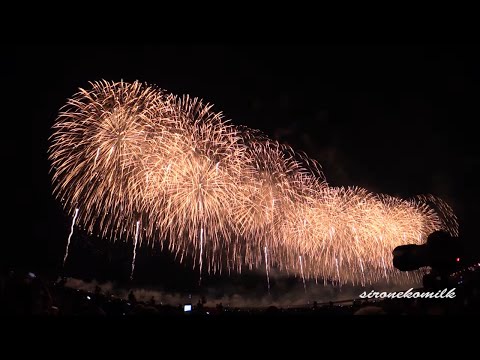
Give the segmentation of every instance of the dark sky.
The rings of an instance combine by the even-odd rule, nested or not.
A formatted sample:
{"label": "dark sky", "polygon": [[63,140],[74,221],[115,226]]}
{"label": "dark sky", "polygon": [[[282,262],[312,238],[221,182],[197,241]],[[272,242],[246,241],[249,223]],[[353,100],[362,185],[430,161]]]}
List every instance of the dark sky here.
{"label": "dark sky", "polygon": [[[66,218],[51,194],[49,167],[46,154],[51,127],[59,109],[72,94],[92,80],[138,80],[154,84],[174,93],[198,96],[213,104],[235,123],[260,129],[272,137],[305,151],[322,164],[328,181],[333,186],[358,185],[373,191],[406,197],[423,193],[433,193],[448,201],[459,216],[462,237],[475,249],[479,250],[476,233],[478,188],[478,178],[474,175],[479,164],[476,124],[479,118],[479,56],[475,46],[459,45],[412,46],[320,45],[159,45],[117,45],[42,45],[13,47],[3,61],[7,79],[16,84],[21,101],[12,126],[21,128],[28,116],[31,126],[31,189],[17,189],[13,197],[20,210],[12,216],[21,219],[13,236],[14,248],[6,260],[10,266],[26,266],[40,271],[59,272],[62,257],[71,219]],[[66,270],[72,275],[110,279],[127,277],[131,248],[78,234],[73,241],[70,263]],[[180,268],[164,253],[144,249],[138,257],[138,282],[168,281],[164,269],[176,269],[179,277],[174,283],[191,282],[197,275]],[[27,158],[20,164],[6,159],[10,169],[26,172]],[[27,222],[32,222],[32,236],[27,235]],[[16,137],[10,141],[26,141]]]}

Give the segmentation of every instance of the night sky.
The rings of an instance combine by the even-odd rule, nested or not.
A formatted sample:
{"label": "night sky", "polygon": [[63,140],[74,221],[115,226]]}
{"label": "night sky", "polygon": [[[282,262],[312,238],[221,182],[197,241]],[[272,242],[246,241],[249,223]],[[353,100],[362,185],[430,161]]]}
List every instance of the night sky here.
{"label": "night sky", "polygon": [[[259,129],[272,137],[305,152],[321,163],[328,181],[333,186],[360,186],[372,191],[404,197],[425,193],[436,194],[451,204],[459,218],[462,237],[475,254],[479,248],[476,230],[477,220],[478,178],[474,175],[479,164],[476,124],[479,118],[479,56],[474,46],[460,45],[411,46],[321,45],[159,45],[130,46],[42,45],[13,47],[2,61],[7,70],[6,79],[17,85],[16,93],[21,100],[14,119],[8,120],[17,131],[8,141],[13,142],[10,152],[30,140],[21,137],[27,117],[31,126],[31,162],[24,156],[20,162],[10,160],[8,152],[2,155],[8,166],[12,187],[5,194],[19,206],[12,216],[19,225],[9,234],[12,250],[5,252],[7,266],[25,268],[50,274],[61,274],[61,263],[71,220],[64,215],[58,202],[52,197],[47,150],[51,128],[59,109],[79,87],[88,87],[88,82],[101,79],[148,82],[177,94],[187,94],[203,98],[235,123]],[[66,275],[89,279],[128,281],[131,244],[114,244],[78,233],[72,240],[71,256],[65,270]],[[178,266],[169,255],[158,250],[141,249],[137,256],[137,284],[159,283],[166,287],[188,287],[199,277],[185,266]],[[25,187],[16,176],[23,174],[28,178],[27,162],[31,164],[31,181]],[[27,223],[32,223],[32,233],[27,233]],[[239,281],[236,277],[220,281]]]}

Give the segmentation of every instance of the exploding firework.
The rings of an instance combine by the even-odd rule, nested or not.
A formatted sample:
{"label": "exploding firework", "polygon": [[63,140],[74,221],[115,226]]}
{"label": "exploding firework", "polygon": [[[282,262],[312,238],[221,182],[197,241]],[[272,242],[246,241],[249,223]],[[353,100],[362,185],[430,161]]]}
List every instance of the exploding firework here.
{"label": "exploding firework", "polygon": [[67,102],[54,125],[49,157],[52,163],[54,193],[70,214],[74,214],[69,241],[76,223],[91,233],[115,240],[120,238],[134,241],[133,275],[137,245],[143,241],[165,243],[180,261],[191,257],[201,276],[203,270],[212,273],[224,270],[241,272],[243,267],[265,269],[268,280],[269,269],[274,266],[301,277],[305,287],[305,279],[314,278],[338,284],[349,283],[367,284],[382,280],[403,281],[406,277],[391,267],[391,251],[398,245],[409,243],[422,243],[433,230],[446,230],[455,236],[458,231],[457,220],[446,203],[432,196],[421,196],[408,200],[372,193],[360,188],[337,188],[328,186],[317,162],[253,130],[232,125],[209,105],[196,98],[174,96],[154,87],[138,83],[112,83],[104,81],[92,83],[89,90],[82,89]]}
{"label": "exploding firework", "polygon": [[169,134],[168,127],[175,128],[170,117],[165,114],[168,109],[162,92],[139,84],[97,82],[92,84],[92,89],[88,91],[82,89],[64,106],[54,127],[50,157],[52,161],[54,192],[70,213],[79,207],[78,222],[91,233],[97,233],[104,237],[117,238],[123,236],[133,238],[137,223],[145,214],[143,191],[145,184],[146,162],[150,156],[151,145],[161,142],[163,134]]}
{"label": "exploding firework", "polygon": [[[241,144],[239,132],[232,126],[223,121],[221,115],[210,111],[211,106],[205,105],[197,99],[186,98],[174,99],[170,104],[174,110],[177,121],[182,124],[182,130],[174,141],[170,142],[168,158],[160,157],[155,167],[149,169],[154,192],[160,192],[162,198],[149,202],[150,216],[153,223],[158,225],[158,233],[169,240],[169,248],[179,256],[181,262],[186,255],[192,255],[194,260],[201,267],[205,263],[209,272],[219,270],[223,262],[232,237],[235,233],[232,209],[232,205],[240,202],[243,195],[239,189],[244,181],[244,170],[247,159],[246,147]],[[163,149],[156,149],[155,152],[161,153]]]}

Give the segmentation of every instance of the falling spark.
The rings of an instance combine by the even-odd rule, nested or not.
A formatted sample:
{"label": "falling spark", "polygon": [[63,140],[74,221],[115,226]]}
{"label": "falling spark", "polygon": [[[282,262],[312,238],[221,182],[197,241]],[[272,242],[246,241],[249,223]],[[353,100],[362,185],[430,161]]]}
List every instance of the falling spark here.
{"label": "falling spark", "polygon": [[382,263],[384,272],[384,276],[387,280],[388,279],[387,270],[386,271],[386,266],[385,261],[383,256],[382,259]]}
{"label": "falling spark", "polygon": [[96,155],[94,161],[93,169],[94,168],[96,167],[97,160],[99,156],[100,150],[100,146],[97,150]]}
{"label": "falling spark", "polygon": [[340,274],[339,271],[338,260],[339,259],[335,258],[336,268],[337,276],[339,284],[341,284]]}
{"label": "falling spark", "polygon": [[201,284],[202,276],[203,253],[203,226],[200,230],[200,251],[199,268],[199,285]]}
{"label": "falling spark", "polygon": [[136,252],[138,237],[140,221],[137,221],[136,226],[135,236],[134,243],[133,256],[132,260],[131,271],[130,280],[133,280],[133,275],[135,266]]}
{"label": "falling spark", "polygon": [[269,274],[268,257],[267,252],[267,248],[265,245],[264,249],[265,257],[265,267],[266,271],[267,281],[268,292],[270,293],[270,287]]}
{"label": "falling spark", "polygon": [[359,259],[362,276],[361,286],[365,286],[365,277],[363,265],[362,259]]}
{"label": "falling spark", "polygon": [[303,269],[302,256],[299,256],[299,260],[301,269],[301,272],[303,283],[305,294],[306,292],[306,285],[304,273]]}
{"label": "falling spark", "polygon": [[63,261],[63,267],[65,264],[66,260],[68,256],[70,243],[71,237],[73,233],[74,227],[75,222],[78,214],[79,209],[77,208],[76,207],[75,212],[72,222],[69,237],[68,235],[66,250]]}

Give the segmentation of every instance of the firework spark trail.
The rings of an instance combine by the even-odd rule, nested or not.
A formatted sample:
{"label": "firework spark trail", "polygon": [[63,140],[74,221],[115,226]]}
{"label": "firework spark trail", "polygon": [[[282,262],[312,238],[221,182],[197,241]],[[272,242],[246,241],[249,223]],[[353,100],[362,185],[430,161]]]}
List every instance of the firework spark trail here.
{"label": "firework spark trail", "polygon": [[[306,155],[270,139],[258,131],[230,124],[208,104],[188,96],[179,97],[138,82],[131,83],[93,82],[89,90],[82,89],[67,101],[53,127],[49,157],[52,163],[53,192],[68,212],[75,210],[68,245],[76,222],[90,233],[112,239],[131,239],[135,242],[133,270],[141,221],[143,235],[149,241],[168,244],[168,249],[182,261],[188,256],[196,259],[200,253],[200,281],[204,267],[210,272],[221,272],[223,267],[241,273],[243,265],[251,269],[262,267],[265,260],[268,288],[270,267],[276,267],[307,279],[318,278],[341,285],[348,282],[365,285],[383,279],[402,282],[411,274],[401,274],[385,261],[395,246],[410,243],[421,244],[432,231],[444,230],[458,236],[458,224],[451,208],[443,201],[431,195],[421,195],[408,200],[373,193],[357,187],[337,188],[328,185],[318,163]],[[208,226],[208,238],[206,242],[204,231]],[[82,212],[78,213],[77,204],[82,204]]]}
{"label": "firework spark trail", "polygon": [[362,261],[363,260],[359,259],[360,267],[362,275],[361,283],[359,283],[363,286],[365,286],[366,283],[365,278],[364,270]]}
{"label": "firework spark trail", "polygon": [[69,253],[69,249],[71,237],[73,233],[75,223],[78,213],[79,209],[77,208],[76,207],[75,212],[72,222],[69,236],[68,236],[66,249],[65,254],[63,260],[63,266],[65,266],[65,263]]}
{"label": "firework spark trail", "polygon": [[267,248],[265,245],[264,249],[265,259],[265,267],[267,279],[267,284],[269,294],[270,292],[270,285],[269,274],[268,257]]}
{"label": "firework spark trail", "polygon": [[203,226],[200,230],[200,249],[199,268],[199,285],[201,285],[202,275],[203,256]]}
{"label": "firework spark trail", "polygon": [[384,272],[384,275],[385,279],[388,279],[388,277],[385,261],[383,257],[382,258],[382,264]]}
{"label": "firework spark trail", "polygon": [[340,283],[341,285],[341,280],[339,270],[338,260],[335,256],[336,271],[339,285]]}
{"label": "firework spark trail", "polygon": [[306,292],[306,285],[304,273],[303,268],[302,257],[300,254],[299,259],[301,270],[301,272],[303,283],[305,294]]}
{"label": "firework spark trail", "polygon": [[132,260],[131,269],[130,280],[133,280],[133,276],[135,265],[136,255],[136,251],[138,239],[139,229],[140,221],[137,221],[135,235],[134,243],[133,256]]}

